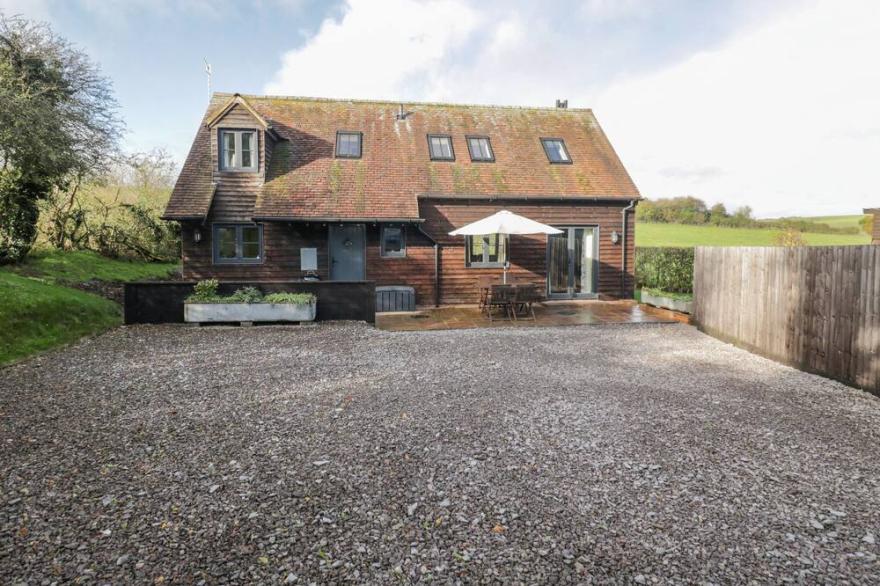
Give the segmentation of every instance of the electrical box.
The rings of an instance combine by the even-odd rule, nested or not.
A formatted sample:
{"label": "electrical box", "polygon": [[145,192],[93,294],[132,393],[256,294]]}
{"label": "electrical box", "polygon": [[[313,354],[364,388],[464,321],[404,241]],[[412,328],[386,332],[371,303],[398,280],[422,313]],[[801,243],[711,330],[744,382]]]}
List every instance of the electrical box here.
{"label": "electrical box", "polygon": [[317,248],[300,248],[301,270],[303,272],[313,272],[318,270],[317,253]]}

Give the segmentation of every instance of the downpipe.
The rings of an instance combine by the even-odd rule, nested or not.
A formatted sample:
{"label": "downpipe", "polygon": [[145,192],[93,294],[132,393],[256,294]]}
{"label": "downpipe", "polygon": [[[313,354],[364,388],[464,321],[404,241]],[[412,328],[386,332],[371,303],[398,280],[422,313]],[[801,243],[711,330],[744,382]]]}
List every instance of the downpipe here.
{"label": "downpipe", "polygon": [[629,204],[621,210],[622,216],[622,263],[621,286],[621,297],[626,297],[627,259],[628,220],[627,216],[628,212],[634,209],[636,204],[636,200],[631,200]]}
{"label": "downpipe", "polygon": [[439,243],[423,229],[422,224],[416,224],[418,231],[428,239],[433,244],[434,250],[434,299],[435,307],[439,307],[440,295],[439,250]]}

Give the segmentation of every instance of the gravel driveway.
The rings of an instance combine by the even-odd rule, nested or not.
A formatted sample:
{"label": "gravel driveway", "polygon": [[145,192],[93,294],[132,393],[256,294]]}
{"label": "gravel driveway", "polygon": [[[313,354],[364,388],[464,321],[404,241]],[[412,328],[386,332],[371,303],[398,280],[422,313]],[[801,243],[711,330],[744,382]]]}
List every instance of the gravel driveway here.
{"label": "gravel driveway", "polygon": [[608,326],[403,333],[381,332],[359,324],[330,324],[312,327],[194,328],[167,326],[128,327],[0,371],[0,583],[208,583],[584,583],[879,582],[880,570],[880,400],[868,394],[761,359],[679,325]]}

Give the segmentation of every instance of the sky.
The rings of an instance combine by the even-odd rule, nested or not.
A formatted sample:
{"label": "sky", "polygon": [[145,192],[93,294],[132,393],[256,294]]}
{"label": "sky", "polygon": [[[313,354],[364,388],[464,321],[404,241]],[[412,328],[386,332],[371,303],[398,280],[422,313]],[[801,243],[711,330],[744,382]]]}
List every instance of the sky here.
{"label": "sky", "polygon": [[557,98],[568,99],[570,107],[592,108],[643,195],[652,198],[691,195],[732,208],[748,204],[758,216],[849,214],[880,205],[880,2],[871,0],[585,0],[578,2],[530,2],[511,0],[0,0],[0,12],[44,21],[91,56],[113,82],[128,129],[123,146],[135,152],[164,146],[182,163],[209,98],[203,58],[211,62],[213,90],[242,93],[537,106],[552,106]]}

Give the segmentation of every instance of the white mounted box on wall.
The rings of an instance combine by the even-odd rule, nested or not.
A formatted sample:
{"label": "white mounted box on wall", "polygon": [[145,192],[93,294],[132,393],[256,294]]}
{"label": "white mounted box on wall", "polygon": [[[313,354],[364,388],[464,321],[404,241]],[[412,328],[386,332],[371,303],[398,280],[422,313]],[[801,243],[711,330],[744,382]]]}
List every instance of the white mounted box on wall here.
{"label": "white mounted box on wall", "polygon": [[317,271],[318,267],[317,258],[317,248],[300,248],[301,270],[302,272]]}

